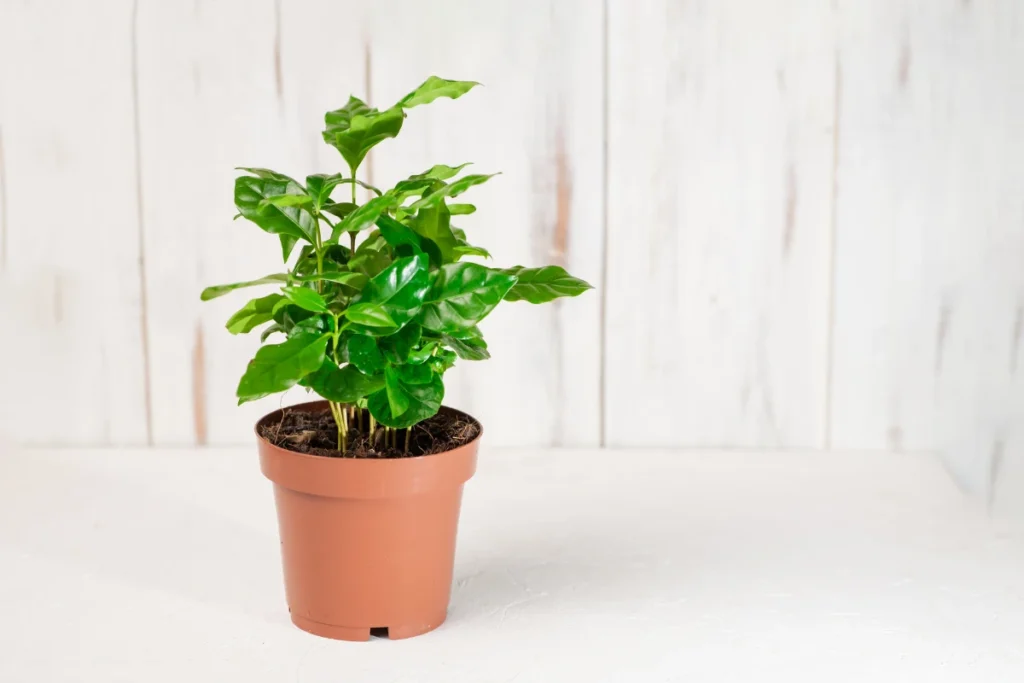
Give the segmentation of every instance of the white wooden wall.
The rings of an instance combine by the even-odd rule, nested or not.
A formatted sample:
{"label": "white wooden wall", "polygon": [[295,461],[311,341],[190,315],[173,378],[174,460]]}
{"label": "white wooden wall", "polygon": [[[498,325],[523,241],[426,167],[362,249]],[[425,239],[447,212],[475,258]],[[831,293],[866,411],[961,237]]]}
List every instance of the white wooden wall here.
{"label": "white wooden wall", "polygon": [[356,92],[385,107],[431,73],[486,83],[462,100],[411,111],[402,136],[377,148],[368,172],[382,184],[437,163],[475,162],[479,170],[505,173],[473,194],[480,211],[460,223],[503,264],[558,262],[598,286],[595,292],[548,307],[505,305],[485,324],[495,359],[454,369],[448,400],[481,416],[493,445],[703,446],[940,451],[963,484],[998,505],[1024,510],[1024,179],[1024,4],[1015,0],[494,0],[379,1],[291,0],[98,1],[0,0],[0,318],[3,322],[0,433],[29,444],[222,444],[246,442],[254,418],[281,403],[276,397],[237,409],[233,389],[257,339],[229,336],[221,323],[245,297],[199,303],[202,285],[272,272],[278,245],[252,226],[231,221],[233,166],[262,164],[296,175],[340,169],[339,158],[318,138],[323,113]]}

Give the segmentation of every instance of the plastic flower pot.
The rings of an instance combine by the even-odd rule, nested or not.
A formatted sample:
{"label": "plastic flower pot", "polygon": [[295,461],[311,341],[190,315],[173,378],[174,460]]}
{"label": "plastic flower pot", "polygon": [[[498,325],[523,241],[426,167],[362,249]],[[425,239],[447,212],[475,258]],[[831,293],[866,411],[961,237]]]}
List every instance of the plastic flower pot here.
{"label": "plastic flower pot", "polygon": [[[318,636],[343,640],[368,640],[372,630],[386,629],[390,639],[406,638],[432,631],[444,622],[450,596],[457,531],[463,487],[475,470],[480,434],[469,443],[449,451],[425,456],[392,459],[323,457],[286,450],[259,436],[259,427],[281,421],[280,409],[262,418],[256,427],[262,473],[273,482],[279,525],[287,603],[294,625]],[[286,410],[327,411],[326,401],[291,406]],[[441,410],[472,419],[445,406]]]}

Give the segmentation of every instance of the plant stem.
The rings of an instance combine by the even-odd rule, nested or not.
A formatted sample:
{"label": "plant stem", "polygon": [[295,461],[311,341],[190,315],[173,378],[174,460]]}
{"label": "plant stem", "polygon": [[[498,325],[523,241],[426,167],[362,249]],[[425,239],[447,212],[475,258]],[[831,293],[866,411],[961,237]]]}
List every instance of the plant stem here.
{"label": "plant stem", "polygon": [[[357,199],[356,181],[357,175],[357,167],[350,166],[351,184],[351,202],[356,205]],[[350,231],[349,235],[350,239],[350,248],[353,253],[356,248],[356,233]]]}
{"label": "plant stem", "polygon": [[336,423],[337,435],[337,447],[340,452],[347,451],[347,424],[342,415],[343,410],[339,403],[329,401],[329,406]]}
{"label": "plant stem", "polygon": [[[322,276],[323,270],[322,236],[320,232],[320,228],[319,215],[313,217],[315,222],[314,239],[314,245],[317,261],[317,274]],[[322,293],[323,289],[323,280],[316,280],[316,288],[318,293]]]}
{"label": "plant stem", "polygon": [[405,455],[409,453],[410,440],[411,428],[407,428],[406,431],[404,445],[404,449]]}
{"label": "plant stem", "polygon": [[373,447],[376,428],[376,423],[375,419],[371,413],[369,419],[369,425],[368,436],[370,443],[371,448]]}
{"label": "plant stem", "polygon": [[345,447],[342,451],[347,450],[347,438],[349,429],[349,425],[348,414],[345,408],[339,406],[339,413],[341,414],[342,420],[344,424],[344,437]]}

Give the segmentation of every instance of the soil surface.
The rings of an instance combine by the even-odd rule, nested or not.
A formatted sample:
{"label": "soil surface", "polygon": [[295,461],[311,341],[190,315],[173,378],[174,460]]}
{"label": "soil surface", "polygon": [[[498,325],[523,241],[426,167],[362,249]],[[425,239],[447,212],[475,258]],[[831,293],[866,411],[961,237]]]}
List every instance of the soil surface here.
{"label": "soil surface", "polygon": [[[378,425],[371,441],[368,434],[368,411],[349,412],[348,449],[343,453],[337,450],[337,426],[329,408],[314,412],[284,408],[280,420],[270,420],[258,426],[259,434],[278,447],[297,452],[327,457],[373,458],[397,458],[421,456],[449,451],[472,441],[480,432],[480,424],[463,414],[443,408],[438,414],[416,425],[409,430],[401,429],[394,433],[394,445],[385,442],[385,429]],[[409,435],[407,451],[405,447],[407,431]]]}

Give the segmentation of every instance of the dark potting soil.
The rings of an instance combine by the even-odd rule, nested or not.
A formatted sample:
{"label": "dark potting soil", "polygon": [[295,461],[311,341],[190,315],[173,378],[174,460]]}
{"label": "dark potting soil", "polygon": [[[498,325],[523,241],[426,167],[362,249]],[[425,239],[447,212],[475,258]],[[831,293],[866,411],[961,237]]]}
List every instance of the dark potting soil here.
{"label": "dark potting soil", "polygon": [[[480,424],[462,414],[442,408],[439,413],[407,430],[401,428],[395,435],[395,445],[385,444],[385,430],[378,425],[371,441],[368,432],[369,413],[365,410],[354,419],[349,415],[348,449],[344,453],[337,451],[337,426],[329,408],[316,412],[284,408],[280,420],[270,420],[258,426],[259,434],[278,447],[297,452],[327,457],[373,458],[402,458],[441,453],[469,443],[480,433]],[[409,431],[409,448],[405,451],[406,432]]]}

